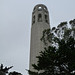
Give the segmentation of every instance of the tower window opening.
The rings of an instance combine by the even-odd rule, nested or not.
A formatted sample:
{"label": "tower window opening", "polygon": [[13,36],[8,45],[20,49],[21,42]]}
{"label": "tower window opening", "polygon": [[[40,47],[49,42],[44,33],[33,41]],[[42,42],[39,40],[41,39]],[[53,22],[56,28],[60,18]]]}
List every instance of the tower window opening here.
{"label": "tower window opening", "polygon": [[48,17],[49,16],[45,15],[45,22],[48,23]]}
{"label": "tower window opening", "polygon": [[39,7],[40,10],[42,7]]}
{"label": "tower window opening", "polygon": [[40,14],[38,14],[38,22],[42,22],[42,15]]}
{"label": "tower window opening", "polygon": [[42,7],[40,5],[38,8],[38,11],[42,10]]}
{"label": "tower window opening", "polygon": [[46,10],[45,6],[44,9],[45,10]]}
{"label": "tower window opening", "polygon": [[45,12],[47,12],[47,8],[45,7],[43,8]]}
{"label": "tower window opening", "polygon": [[47,19],[47,15],[45,15],[45,19]]}
{"label": "tower window opening", "polygon": [[33,16],[33,20],[32,24],[36,23],[35,22],[35,16]]}

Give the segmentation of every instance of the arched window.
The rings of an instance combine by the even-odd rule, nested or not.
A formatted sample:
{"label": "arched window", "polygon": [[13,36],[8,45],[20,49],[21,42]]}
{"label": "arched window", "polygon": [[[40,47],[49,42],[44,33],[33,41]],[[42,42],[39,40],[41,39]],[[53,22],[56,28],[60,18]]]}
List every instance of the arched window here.
{"label": "arched window", "polygon": [[48,17],[49,16],[45,15],[45,22],[49,23],[48,22]]}
{"label": "arched window", "polygon": [[38,8],[38,11],[41,11],[42,9],[42,7],[40,5]]}
{"label": "arched window", "polygon": [[45,10],[46,10],[45,6],[44,9]]}
{"label": "arched window", "polygon": [[38,22],[41,22],[42,20],[42,15],[40,14],[38,14]]}
{"label": "arched window", "polygon": [[35,22],[35,15],[33,16],[33,20],[32,24],[36,23]]}

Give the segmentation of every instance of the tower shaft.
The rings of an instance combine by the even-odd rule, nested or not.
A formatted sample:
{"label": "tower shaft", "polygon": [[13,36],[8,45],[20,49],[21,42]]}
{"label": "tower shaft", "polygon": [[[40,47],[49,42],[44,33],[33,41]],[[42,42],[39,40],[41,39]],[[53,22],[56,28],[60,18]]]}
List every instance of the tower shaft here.
{"label": "tower shaft", "polygon": [[40,5],[36,5],[34,8],[32,15],[32,21],[31,34],[31,39],[30,52],[30,67],[29,67],[31,71],[35,71],[34,70],[32,66],[32,64],[37,64],[37,60],[38,61],[36,57],[37,56],[39,55],[39,52],[43,51],[45,46],[44,43],[39,39],[41,39],[43,35],[43,31],[46,29],[49,29],[50,28],[49,21],[49,14],[46,6],[42,4],[38,4]]}

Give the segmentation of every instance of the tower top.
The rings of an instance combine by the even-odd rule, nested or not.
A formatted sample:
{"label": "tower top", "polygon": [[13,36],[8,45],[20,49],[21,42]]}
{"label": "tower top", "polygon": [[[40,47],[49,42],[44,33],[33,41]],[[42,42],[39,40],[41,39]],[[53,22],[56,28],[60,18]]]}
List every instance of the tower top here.
{"label": "tower top", "polygon": [[34,7],[33,12],[34,12],[38,10],[39,11],[43,11],[41,10],[48,12],[48,11],[47,7],[43,4],[38,4]]}
{"label": "tower top", "polygon": [[[45,23],[49,24],[49,15],[47,7],[43,4],[37,4],[34,8],[32,14],[32,25],[37,23]],[[38,24],[38,25],[39,25],[40,24]]]}

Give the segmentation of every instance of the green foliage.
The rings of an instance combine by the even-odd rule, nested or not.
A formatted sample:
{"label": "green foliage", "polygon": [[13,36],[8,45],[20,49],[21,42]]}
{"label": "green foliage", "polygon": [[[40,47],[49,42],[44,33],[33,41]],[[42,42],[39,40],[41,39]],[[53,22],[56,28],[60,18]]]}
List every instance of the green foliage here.
{"label": "green foliage", "polygon": [[6,67],[8,66],[4,67],[3,64],[1,64],[0,67],[0,75],[7,75],[5,74],[12,75],[21,75],[23,74],[13,71],[15,72],[12,72],[8,73],[9,69],[10,69],[14,66]]}
{"label": "green foliage", "polygon": [[63,39],[66,40],[71,37],[74,37],[75,39],[75,19],[73,20],[72,21],[70,29],[68,24],[67,26],[68,23],[66,22],[62,22],[56,27],[51,28],[53,29],[47,29],[43,31],[43,35],[41,39],[41,41],[43,41],[45,45],[48,45],[48,43],[52,44],[56,44],[57,40],[55,39],[61,39],[59,40]]}
{"label": "green foliage", "polygon": [[74,38],[70,37],[65,43],[65,40],[64,39],[60,40],[59,39],[58,45],[59,43],[59,48],[57,49],[54,47],[49,46],[48,48],[45,48],[44,52],[40,52],[40,56],[36,57],[38,58],[38,64],[36,65],[34,64],[33,66],[36,71],[37,69],[37,72],[35,72],[29,71],[30,75],[43,75],[44,72],[46,75],[58,75],[56,74],[60,75],[64,74],[65,75],[71,75],[72,73],[75,69],[75,42]]}
{"label": "green foliage", "polygon": [[[71,24],[73,25],[70,25],[74,28],[69,28],[68,29],[67,22],[60,23],[57,27],[58,28],[53,27],[50,31],[50,29],[43,31],[43,38],[42,36],[41,41],[42,41],[46,44],[44,45],[48,45],[48,48],[44,48],[45,50],[40,52],[40,56],[37,56],[38,62],[37,60],[37,64],[34,64],[32,65],[33,67],[36,71],[37,72],[33,71],[35,72],[28,70],[30,71],[28,71],[30,75],[75,75],[75,30],[74,25],[75,27],[74,21],[74,19]],[[52,44],[49,46],[48,43]]]}
{"label": "green foliage", "polygon": [[3,75],[7,75],[5,74],[9,72],[7,71],[13,67],[14,66],[8,67],[4,67],[3,64],[1,64],[0,69],[0,75],[2,74]]}
{"label": "green foliage", "polygon": [[62,22],[56,27],[61,27],[65,25],[66,24],[68,23],[66,22]]}
{"label": "green foliage", "polygon": [[10,71],[9,75],[22,75],[22,74],[15,71],[11,72]]}
{"label": "green foliage", "polygon": [[0,75],[7,75],[2,71],[0,71]]}

